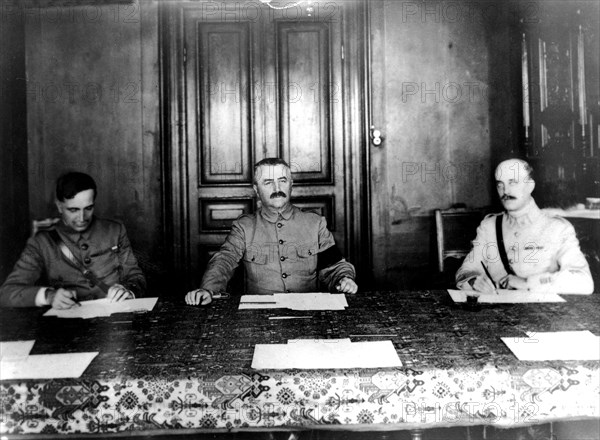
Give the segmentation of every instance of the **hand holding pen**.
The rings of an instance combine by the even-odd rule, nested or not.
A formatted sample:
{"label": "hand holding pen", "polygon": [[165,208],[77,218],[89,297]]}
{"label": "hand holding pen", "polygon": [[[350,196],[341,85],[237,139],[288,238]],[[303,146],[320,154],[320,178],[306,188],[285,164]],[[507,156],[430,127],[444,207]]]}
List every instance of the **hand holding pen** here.
{"label": "hand holding pen", "polygon": [[53,308],[58,309],[68,309],[74,306],[81,306],[80,302],[78,301],[76,291],[74,290],[62,288],[58,288],[56,291],[50,294],[49,303]]}
{"label": "hand holding pen", "polygon": [[485,274],[477,276],[473,281],[471,285],[474,290],[486,294],[491,294],[498,293],[496,289],[496,284],[489,272],[487,268],[483,262],[481,262],[482,266],[484,270]]}

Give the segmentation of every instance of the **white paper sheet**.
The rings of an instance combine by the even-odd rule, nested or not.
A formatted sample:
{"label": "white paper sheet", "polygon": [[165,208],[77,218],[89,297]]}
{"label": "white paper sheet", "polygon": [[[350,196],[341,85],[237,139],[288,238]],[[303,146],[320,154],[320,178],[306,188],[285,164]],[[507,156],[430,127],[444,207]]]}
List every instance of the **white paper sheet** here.
{"label": "white paper sheet", "polygon": [[87,319],[97,317],[107,317],[114,313],[121,313],[141,311],[151,311],[154,307],[158,299],[156,296],[152,298],[142,298],[116,302],[111,302],[106,298],[81,302],[81,306],[75,306],[69,309],[61,310],[52,308],[46,312],[43,316],[55,316],[63,318],[82,318]]}
{"label": "white paper sheet", "polygon": [[0,342],[0,359],[5,360],[26,358],[29,354],[35,342],[34,340],[28,340],[26,341],[10,341]]}
{"label": "white paper sheet", "polygon": [[294,342],[290,341],[286,344],[256,344],[251,368],[260,369],[334,369],[357,368],[382,368],[403,366],[391,341],[355,342],[349,342],[349,340],[294,340]]}
{"label": "white paper sheet", "polygon": [[5,360],[4,358],[0,360],[0,380],[23,379],[44,379],[67,378],[79,378],[92,361],[98,354],[98,352],[85,352],[83,353],[49,354],[43,355],[31,355],[25,358]]}
{"label": "white paper sheet", "polygon": [[258,309],[285,308],[293,310],[344,310],[348,305],[344,294],[333,294],[321,292],[313,293],[285,293],[269,295],[245,295],[241,297],[239,309]]}
{"label": "white paper sheet", "polygon": [[[517,290],[497,289],[498,294],[487,294],[481,293],[478,302],[481,303],[540,303],[565,302],[565,300],[558,295],[553,293],[537,293],[521,290]],[[463,290],[449,290],[447,291],[455,302],[466,302],[467,291]]]}
{"label": "white paper sheet", "polygon": [[519,360],[532,361],[557,360],[600,360],[600,337],[594,335],[588,331],[567,331],[563,332],[546,332],[542,333],[528,332],[526,337],[501,337],[502,340]]}

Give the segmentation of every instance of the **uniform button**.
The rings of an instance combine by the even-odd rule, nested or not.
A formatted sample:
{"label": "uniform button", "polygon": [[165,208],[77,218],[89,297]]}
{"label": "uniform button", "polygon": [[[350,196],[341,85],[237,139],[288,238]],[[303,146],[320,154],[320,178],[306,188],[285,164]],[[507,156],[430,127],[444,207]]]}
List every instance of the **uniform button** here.
{"label": "uniform button", "polygon": [[519,232],[517,231],[516,230],[514,234],[516,238],[517,237],[519,236]]}
{"label": "uniform button", "polygon": [[282,276],[282,278],[285,278],[283,279],[287,278],[288,275],[285,273],[283,273]]}
{"label": "uniform button", "polygon": [[279,241],[279,244],[283,244],[284,242],[281,238]]}
{"label": "uniform button", "polygon": [[88,257],[87,257],[83,260],[85,264],[89,264],[91,263],[91,259]]}
{"label": "uniform button", "polygon": [[282,256],[280,257],[280,261],[282,261],[282,262],[286,260],[286,257]]}
{"label": "uniform button", "polygon": [[511,265],[513,263],[513,259],[510,259],[508,260]]}
{"label": "uniform button", "polygon": [[277,226],[278,228],[282,228],[283,224],[282,223],[278,223]]}
{"label": "uniform button", "polygon": [[85,251],[85,249],[86,251],[89,247],[87,243],[84,243],[80,245],[80,248]]}

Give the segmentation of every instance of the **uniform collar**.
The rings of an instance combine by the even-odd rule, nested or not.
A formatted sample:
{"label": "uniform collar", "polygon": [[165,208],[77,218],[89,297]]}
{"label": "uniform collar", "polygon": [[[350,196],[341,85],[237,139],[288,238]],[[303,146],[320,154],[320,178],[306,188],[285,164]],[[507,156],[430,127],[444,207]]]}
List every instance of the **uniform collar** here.
{"label": "uniform collar", "polygon": [[83,232],[79,232],[74,230],[63,222],[62,219],[56,223],[56,229],[65,237],[74,243],[77,243],[79,239],[89,240],[91,232],[95,225],[95,216],[93,216],[89,227]]}
{"label": "uniform collar", "polygon": [[506,212],[507,224],[511,227],[522,227],[527,226],[531,224],[536,221],[539,216],[542,215],[542,211],[538,207],[533,198],[532,198],[528,204],[518,211]]}
{"label": "uniform collar", "polygon": [[281,213],[263,208],[260,209],[260,215],[266,220],[274,224],[279,218],[281,216],[283,219],[288,220],[290,219],[292,215],[294,210],[294,206],[290,203],[288,203]]}

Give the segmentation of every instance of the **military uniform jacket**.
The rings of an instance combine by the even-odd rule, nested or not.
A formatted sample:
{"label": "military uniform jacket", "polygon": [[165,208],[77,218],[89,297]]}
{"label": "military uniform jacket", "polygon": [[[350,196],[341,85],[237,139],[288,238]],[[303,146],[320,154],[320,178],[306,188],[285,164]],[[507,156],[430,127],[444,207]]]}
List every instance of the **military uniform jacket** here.
{"label": "military uniform jacket", "polygon": [[515,218],[506,213],[488,215],[481,223],[477,230],[476,238],[472,243],[473,247],[455,276],[458,288],[468,288],[465,284],[471,279],[484,273],[481,261],[488,267],[490,274],[497,284],[507,273],[499,255],[496,235],[496,216],[503,216],[502,225],[504,243],[510,267],[517,276],[527,279],[528,289],[534,291],[573,293],[591,293],[593,289],[593,282],[587,261],[580,249],[574,228],[568,221],[560,217],[550,216],[538,208],[534,201],[530,202],[522,216]]}
{"label": "military uniform jacket", "polygon": [[[79,301],[106,297],[106,293],[86,279],[77,267],[63,255],[58,244],[52,236],[49,230],[44,230],[29,239],[12,272],[0,288],[0,306],[35,307],[35,297],[41,286],[76,290]],[[110,287],[118,282],[138,296],[143,296],[146,286],[145,278],[132,251],[124,226],[121,222],[97,218],[93,218],[90,227],[82,233],[74,231],[59,220],[54,229],[80,264],[94,273],[98,279]]]}
{"label": "military uniform jacket", "polygon": [[305,292],[318,291],[318,279],[328,289],[333,291],[338,281],[345,277],[355,279],[355,271],[353,265],[343,259],[327,226],[325,218],[313,212],[305,212],[290,204],[280,215],[260,208],[257,213],[242,216],[233,222],[231,231],[223,245],[210,261],[202,280],[200,288],[215,292],[225,291],[227,284],[241,260],[246,273],[246,293],[265,294],[287,292]]}

